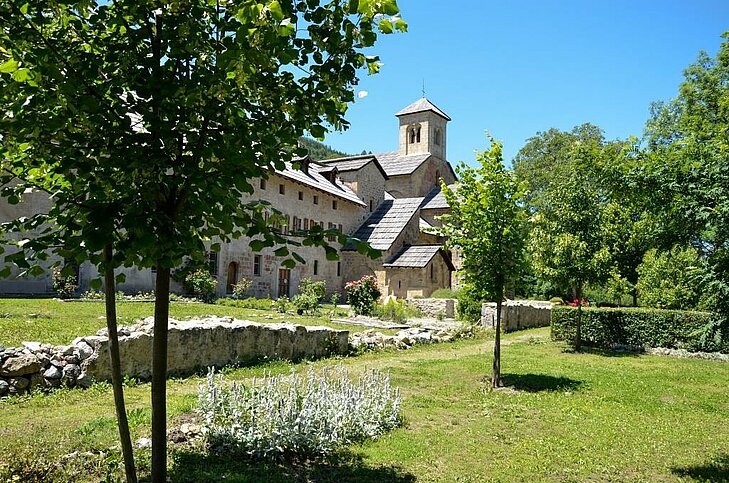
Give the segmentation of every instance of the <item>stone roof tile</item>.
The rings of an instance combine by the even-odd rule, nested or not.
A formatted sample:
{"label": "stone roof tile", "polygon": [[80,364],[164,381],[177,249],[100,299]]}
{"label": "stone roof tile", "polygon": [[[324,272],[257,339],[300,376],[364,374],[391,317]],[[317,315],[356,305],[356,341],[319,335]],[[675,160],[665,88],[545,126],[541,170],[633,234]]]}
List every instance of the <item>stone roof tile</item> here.
{"label": "stone roof tile", "polygon": [[442,117],[448,121],[452,119],[440,109],[431,102],[427,98],[423,97],[424,98],[419,99],[406,107],[397,113],[396,112],[396,116],[401,116],[414,113],[427,111],[431,111]]}
{"label": "stone roof tile", "polygon": [[[358,229],[353,236],[358,239],[369,243],[371,247],[380,250],[388,250],[418,210],[423,198],[400,198],[383,201],[364,223]],[[344,249],[350,250],[354,248],[349,246]]]}
{"label": "stone roof tile", "polygon": [[410,268],[425,268],[442,248],[442,245],[413,245],[411,246],[404,246],[389,260],[385,263],[383,263],[383,267]]}

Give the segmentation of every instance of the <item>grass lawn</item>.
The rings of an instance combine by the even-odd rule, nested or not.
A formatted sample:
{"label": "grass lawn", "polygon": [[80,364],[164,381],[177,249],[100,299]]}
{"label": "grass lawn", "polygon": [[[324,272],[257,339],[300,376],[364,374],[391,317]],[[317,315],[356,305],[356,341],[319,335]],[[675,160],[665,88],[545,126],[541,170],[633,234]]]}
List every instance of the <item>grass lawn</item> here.
{"label": "grass lawn", "polygon": [[[502,367],[508,388],[490,392],[484,378],[490,371],[491,342],[485,338],[419,347],[406,351],[371,353],[358,357],[314,362],[316,366],[343,364],[355,372],[374,367],[391,371],[393,383],[402,389],[405,425],[381,438],[326,461],[272,464],[254,463],[238,458],[210,455],[199,449],[171,448],[170,459],[172,481],[188,482],[213,481],[254,482],[324,481],[379,482],[585,481],[729,481],[729,363],[642,355],[617,355],[606,353],[568,353],[563,345],[549,341],[547,328],[508,334],[503,342]],[[10,468],[24,481],[100,481],[108,474],[119,476],[119,450],[108,450],[116,444],[111,389],[105,384],[84,392],[64,390],[45,396],[37,395],[0,402],[0,479],[9,478]],[[126,388],[135,439],[149,434],[149,385],[144,384]],[[171,419],[194,408],[199,377],[170,381],[168,406]],[[225,371],[229,379],[244,380],[265,370],[288,372],[292,366],[299,371],[307,365],[276,362],[266,365]],[[149,450],[136,451],[142,473],[148,470]],[[61,457],[79,450],[76,460]]]}
{"label": "grass lawn", "polygon": [[[76,301],[66,302],[53,299],[0,299],[0,344],[8,347],[17,346],[23,341],[35,341],[54,344],[69,344],[75,337],[95,334],[100,329],[106,327],[103,301],[80,302]],[[333,310],[331,306],[323,308],[321,317],[300,316],[267,311],[211,304],[170,302],[170,316],[179,319],[209,315],[227,316],[259,322],[289,322],[304,325],[326,325],[331,327],[356,331],[362,329],[353,326],[330,323],[327,314]],[[139,319],[153,315],[153,302],[117,302],[118,325],[130,325]],[[339,318],[347,313],[337,309]]]}

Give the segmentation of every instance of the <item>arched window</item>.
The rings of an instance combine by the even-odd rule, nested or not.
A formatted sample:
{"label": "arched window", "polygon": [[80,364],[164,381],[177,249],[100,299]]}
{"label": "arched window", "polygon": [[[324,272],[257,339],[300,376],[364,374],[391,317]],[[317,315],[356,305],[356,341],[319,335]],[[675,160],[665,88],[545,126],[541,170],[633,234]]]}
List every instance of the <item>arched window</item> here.
{"label": "arched window", "polygon": [[238,273],[238,264],[235,262],[230,262],[227,270],[226,285],[226,293],[232,293],[234,285],[237,283]]}
{"label": "arched window", "polygon": [[419,126],[416,129],[416,143],[420,143],[421,139],[421,130]]}
{"label": "arched window", "polygon": [[435,129],[434,138],[434,144],[440,146],[441,144],[441,138],[442,134],[440,129],[438,128]]}
{"label": "arched window", "polygon": [[414,144],[415,143],[416,135],[416,131],[414,127],[409,129],[409,142],[410,144]]}

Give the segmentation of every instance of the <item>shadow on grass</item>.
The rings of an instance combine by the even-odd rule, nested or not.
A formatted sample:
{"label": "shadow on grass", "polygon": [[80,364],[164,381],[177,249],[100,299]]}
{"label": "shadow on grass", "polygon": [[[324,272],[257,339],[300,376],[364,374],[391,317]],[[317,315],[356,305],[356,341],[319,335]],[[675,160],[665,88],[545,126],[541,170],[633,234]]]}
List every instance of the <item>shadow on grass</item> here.
{"label": "shadow on grass", "polygon": [[588,354],[597,355],[605,357],[627,357],[636,358],[645,354],[642,350],[622,350],[583,346],[579,352],[575,351],[573,346],[568,345],[563,349],[563,353],[572,354]]}
{"label": "shadow on grass", "polygon": [[319,483],[330,482],[357,482],[412,483],[416,481],[414,476],[395,466],[378,466],[374,467],[366,465],[360,455],[345,453],[319,461],[276,462],[251,460],[244,457],[224,454],[202,454],[198,452],[178,452],[174,458],[174,465],[170,472],[169,480],[177,482],[216,482],[220,481],[233,482],[269,483],[280,482],[315,482]]}
{"label": "shadow on grass", "polygon": [[672,467],[671,472],[677,476],[690,478],[697,481],[714,482],[729,482],[729,454],[724,454],[713,458],[703,465],[694,465],[679,467]]}
{"label": "shadow on grass", "polygon": [[583,382],[564,377],[558,377],[542,374],[501,374],[501,382],[506,387],[512,387],[516,390],[530,392],[554,391],[573,390],[579,388]]}

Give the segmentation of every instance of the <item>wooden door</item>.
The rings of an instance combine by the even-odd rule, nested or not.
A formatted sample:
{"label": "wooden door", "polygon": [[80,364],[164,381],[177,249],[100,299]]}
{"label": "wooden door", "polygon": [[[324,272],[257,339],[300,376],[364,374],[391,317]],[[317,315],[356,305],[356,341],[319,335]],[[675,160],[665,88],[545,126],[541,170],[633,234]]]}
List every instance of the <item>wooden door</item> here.
{"label": "wooden door", "polygon": [[237,279],[238,265],[236,262],[231,262],[228,267],[227,274],[226,293],[233,293],[233,286],[237,283]]}
{"label": "wooden door", "polygon": [[278,297],[285,297],[283,296],[289,297],[290,281],[290,276],[291,272],[290,269],[283,268],[279,269],[278,293]]}

